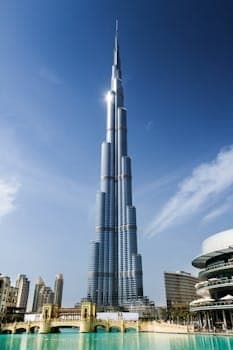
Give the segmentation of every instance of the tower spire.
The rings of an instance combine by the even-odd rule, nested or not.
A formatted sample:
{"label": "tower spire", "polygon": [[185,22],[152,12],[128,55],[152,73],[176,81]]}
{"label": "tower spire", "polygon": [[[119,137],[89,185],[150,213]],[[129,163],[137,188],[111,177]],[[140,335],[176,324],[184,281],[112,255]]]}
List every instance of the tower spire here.
{"label": "tower spire", "polygon": [[119,50],[118,33],[118,19],[116,19],[115,34],[115,39],[114,56],[114,63],[113,63],[115,67],[116,70],[118,70],[118,75],[120,79],[121,77],[121,72],[120,55]]}
{"label": "tower spire", "polygon": [[116,19],[115,30],[115,49],[117,49],[118,45],[118,19]]}

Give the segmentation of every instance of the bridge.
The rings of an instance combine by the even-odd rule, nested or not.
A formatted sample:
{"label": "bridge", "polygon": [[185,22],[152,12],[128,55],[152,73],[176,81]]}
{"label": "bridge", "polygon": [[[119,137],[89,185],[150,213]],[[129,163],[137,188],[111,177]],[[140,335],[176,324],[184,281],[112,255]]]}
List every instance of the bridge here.
{"label": "bridge", "polygon": [[21,333],[32,333],[36,332],[41,333],[49,333],[58,332],[60,328],[72,328],[76,329],[80,332],[96,332],[99,330],[103,330],[107,332],[122,332],[133,331],[138,332],[139,330],[138,321],[116,321],[96,320],[91,323],[84,320],[76,321],[78,320],[60,320],[52,319],[48,322],[41,321],[29,322],[21,322],[9,323],[2,326],[1,332],[14,334]]}
{"label": "bridge", "polygon": [[96,311],[95,304],[88,302],[84,302],[81,307],[81,314],[69,316],[59,315],[58,308],[54,305],[44,305],[42,311],[42,315],[41,319],[36,321],[18,322],[2,324],[1,329],[1,333],[9,333],[13,334],[22,333],[48,333],[59,332],[59,329],[64,328],[72,328],[77,329],[80,333],[95,332],[102,330],[108,332],[126,332],[130,331],[141,332],[152,332],[175,333],[185,333],[192,332],[192,329],[187,326],[175,325],[153,321],[141,321],[143,320],[134,321],[119,319],[121,320],[104,320],[96,319]]}
{"label": "bridge", "polygon": [[131,330],[138,331],[139,329],[138,321],[116,320],[100,320],[96,319],[96,307],[94,303],[86,302],[82,304],[81,309],[81,313],[77,314],[72,313],[65,315],[60,312],[56,305],[52,305],[48,304],[43,306],[41,319],[34,321],[18,322],[2,324],[1,329],[1,333],[13,333],[11,334],[27,332],[28,333],[43,333],[58,332],[60,328],[76,328],[80,332],[94,332],[99,330],[103,330],[108,332],[115,331],[123,332]]}

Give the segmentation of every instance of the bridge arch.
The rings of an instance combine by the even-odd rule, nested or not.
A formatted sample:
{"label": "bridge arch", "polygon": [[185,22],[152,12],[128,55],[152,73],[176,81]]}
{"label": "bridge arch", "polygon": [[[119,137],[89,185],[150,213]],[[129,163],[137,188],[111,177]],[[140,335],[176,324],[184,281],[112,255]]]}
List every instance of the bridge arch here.
{"label": "bridge arch", "polygon": [[126,327],[124,331],[124,332],[129,333],[133,333],[137,332],[137,328],[133,327]]}
{"label": "bridge arch", "polygon": [[121,332],[121,328],[118,326],[112,326],[109,328],[109,332],[113,333],[120,332]]}
{"label": "bridge arch", "polygon": [[35,326],[31,326],[29,329],[29,332],[32,333],[39,333],[39,331],[40,327],[36,325],[33,325]]}
{"label": "bridge arch", "polygon": [[12,334],[12,330],[10,329],[4,329],[0,332],[3,334]]}
{"label": "bridge arch", "polygon": [[74,325],[66,325],[68,324],[64,325],[60,324],[58,325],[53,325],[51,328],[51,333],[59,333],[63,330],[67,329],[76,331],[76,332],[80,332],[80,326]]}
{"label": "bridge arch", "polygon": [[104,332],[108,331],[107,327],[105,326],[107,325],[101,324],[97,324],[94,329],[94,331],[98,333],[99,332]]}
{"label": "bridge arch", "polygon": [[19,327],[15,329],[15,333],[18,334],[26,333],[27,331],[27,329],[26,328],[21,326],[22,327]]}

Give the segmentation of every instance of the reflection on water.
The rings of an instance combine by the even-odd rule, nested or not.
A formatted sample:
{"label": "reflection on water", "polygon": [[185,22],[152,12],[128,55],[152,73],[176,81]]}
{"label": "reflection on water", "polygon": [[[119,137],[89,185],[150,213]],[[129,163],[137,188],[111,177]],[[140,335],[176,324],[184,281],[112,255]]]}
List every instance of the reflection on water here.
{"label": "reflection on water", "polygon": [[169,350],[186,350],[184,349],[193,350],[232,350],[233,348],[233,339],[232,337],[218,336],[214,336],[208,335],[204,336],[198,335],[189,335],[185,336],[181,335],[177,335],[173,337],[171,335],[169,338],[170,345]]}
{"label": "reflection on water", "polygon": [[193,335],[177,335],[145,333],[130,333],[126,334],[120,333],[110,333],[68,334],[65,333],[61,334],[54,334],[40,335],[36,334],[8,335],[0,335],[0,350],[233,350],[233,337],[222,337],[206,335],[207,336]]}
{"label": "reflection on water", "polygon": [[107,334],[109,333],[101,333],[97,334],[80,334],[77,343],[77,348],[80,350],[103,350],[107,349],[112,350],[134,349],[136,350],[140,349],[139,339],[139,335],[136,333],[125,334],[119,333]]}

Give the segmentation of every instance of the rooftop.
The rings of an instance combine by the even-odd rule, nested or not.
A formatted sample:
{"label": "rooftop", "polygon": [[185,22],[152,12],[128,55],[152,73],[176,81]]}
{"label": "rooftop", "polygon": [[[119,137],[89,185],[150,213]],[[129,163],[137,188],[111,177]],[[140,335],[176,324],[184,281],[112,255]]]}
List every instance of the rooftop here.
{"label": "rooftop", "polygon": [[192,261],[192,265],[195,267],[200,268],[205,268],[208,261],[213,258],[216,257],[226,254],[233,253],[233,229],[223,231],[213,235],[209,237],[203,242],[202,247],[202,252],[203,254],[197,257]]}

